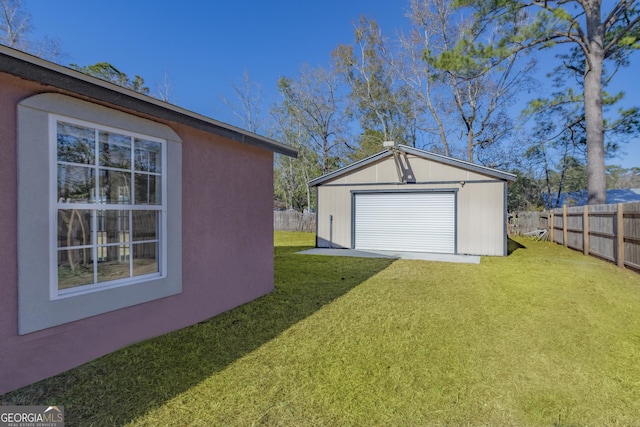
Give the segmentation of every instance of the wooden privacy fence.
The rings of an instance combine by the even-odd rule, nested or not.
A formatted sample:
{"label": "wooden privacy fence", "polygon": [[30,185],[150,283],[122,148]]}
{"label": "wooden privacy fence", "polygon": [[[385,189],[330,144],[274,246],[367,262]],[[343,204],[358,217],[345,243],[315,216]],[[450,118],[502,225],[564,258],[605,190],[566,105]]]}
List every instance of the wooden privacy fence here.
{"label": "wooden privacy fence", "polygon": [[509,213],[508,218],[508,232],[509,236],[521,236],[540,229],[540,218],[544,213],[539,211],[529,212],[523,211],[525,212],[517,212]]}
{"label": "wooden privacy fence", "polygon": [[287,211],[274,211],[274,230],[279,231],[294,231],[315,232],[316,228],[316,213],[305,213],[289,210]]}
{"label": "wooden privacy fence", "polygon": [[581,251],[586,255],[592,255],[615,263],[620,267],[627,267],[640,272],[640,202],[631,203],[572,207],[565,207],[541,214],[540,226],[549,230],[550,240],[569,248]]}

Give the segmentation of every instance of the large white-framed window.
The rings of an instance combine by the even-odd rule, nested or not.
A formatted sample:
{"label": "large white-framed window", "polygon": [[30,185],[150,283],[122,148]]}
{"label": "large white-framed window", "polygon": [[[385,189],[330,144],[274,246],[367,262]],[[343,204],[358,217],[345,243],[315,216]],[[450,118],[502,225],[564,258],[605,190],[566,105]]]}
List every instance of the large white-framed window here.
{"label": "large white-framed window", "polygon": [[22,100],[18,105],[18,333],[24,334],[176,295],[182,292],[182,140],[170,126],[143,117],[58,93],[42,93]]}
{"label": "large white-framed window", "polygon": [[52,258],[51,298],[58,298],[112,286],[121,286],[166,276],[165,242],[166,228],[166,140],[54,114],[49,114],[49,134],[55,168],[51,168],[52,214],[55,248],[51,250]]}

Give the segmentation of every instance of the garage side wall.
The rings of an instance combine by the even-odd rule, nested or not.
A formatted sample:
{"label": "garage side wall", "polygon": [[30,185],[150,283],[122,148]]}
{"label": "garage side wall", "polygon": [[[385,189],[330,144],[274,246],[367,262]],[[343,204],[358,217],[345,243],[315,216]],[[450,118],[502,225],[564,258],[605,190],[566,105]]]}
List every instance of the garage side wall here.
{"label": "garage side wall", "polygon": [[458,231],[458,252],[462,254],[497,256],[502,256],[506,254],[505,203],[505,191],[506,183],[499,180],[479,183],[469,183],[458,192],[458,202],[459,206],[457,223]]}
{"label": "garage side wall", "polygon": [[505,229],[504,224],[505,182],[486,175],[421,158],[414,156],[408,156],[409,165],[416,180],[416,184],[404,184],[399,182],[395,163],[391,157],[382,160],[318,186],[317,247],[351,248],[353,244],[352,239],[352,194],[356,192],[377,190],[381,191],[456,190],[457,198],[457,250],[458,254],[491,255],[501,256],[505,254]]}

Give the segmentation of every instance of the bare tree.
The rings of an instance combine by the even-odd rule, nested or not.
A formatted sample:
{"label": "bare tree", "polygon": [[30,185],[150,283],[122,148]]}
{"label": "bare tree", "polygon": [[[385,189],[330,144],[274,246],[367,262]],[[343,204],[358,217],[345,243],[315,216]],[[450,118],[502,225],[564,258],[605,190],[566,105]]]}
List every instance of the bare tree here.
{"label": "bare tree", "polygon": [[436,135],[436,141],[430,144],[430,149],[448,156],[452,154],[450,143],[452,129],[446,125],[446,116],[451,113],[450,102],[445,95],[447,91],[442,76],[442,71],[437,69],[429,62],[425,61],[425,52],[442,51],[450,44],[449,39],[453,39],[449,10],[446,6],[447,0],[433,0],[431,7],[423,1],[417,0],[412,0],[407,16],[412,25],[409,35],[400,35],[401,59],[396,65],[399,69],[399,75],[406,85],[413,100],[415,110],[422,114],[418,115],[417,125],[420,130],[427,133]]}
{"label": "bare tree", "polygon": [[444,153],[449,156],[456,141],[461,141],[465,149],[466,159],[471,162],[477,161],[494,166],[498,164],[493,154],[486,156],[480,154],[490,153],[506,139],[515,126],[510,109],[517,94],[530,83],[529,76],[535,62],[522,62],[517,55],[497,59],[493,56],[474,50],[472,42],[479,39],[482,34],[473,32],[472,21],[456,13],[450,0],[412,0],[409,16],[413,26],[410,36],[401,38],[405,57],[405,81],[412,91],[415,100],[430,117],[429,123],[434,123],[431,129],[436,130]]}
{"label": "bare tree", "polygon": [[235,94],[235,99],[231,100],[223,96],[221,98],[222,100],[232,113],[239,121],[241,127],[252,132],[256,133],[264,126],[260,116],[263,110],[263,98],[261,85],[251,80],[249,73],[245,70],[243,74],[243,80],[239,83],[233,82],[231,86]]}
{"label": "bare tree", "polygon": [[318,176],[322,173],[318,154],[308,145],[309,135],[306,127],[279,105],[275,105],[272,110],[272,116],[275,122],[274,134],[281,141],[297,149],[299,157],[293,158],[288,156],[276,155],[274,177],[274,191],[276,197],[285,203],[287,209],[294,209],[299,211],[310,210],[315,204],[314,196],[307,183],[313,178]]}
{"label": "bare tree", "polygon": [[342,102],[338,89],[338,83],[335,73],[324,68],[317,68],[303,67],[298,79],[281,78],[278,87],[283,98],[282,103],[273,110],[277,114],[290,116],[298,126],[304,128],[306,139],[301,143],[317,153],[323,174],[340,166],[345,152],[349,147],[348,142],[345,137],[346,125]]}
{"label": "bare tree", "polygon": [[15,49],[20,50],[45,59],[58,62],[66,56],[61,48],[61,43],[59,39],[46,37],[39,40],[33,40],[28,37],[32,30],[31,23],[31,16],[27,11],[23,0],[0,0],[0,43]]}
{"label": "bare tree", "polygon": [[0,0],[0,42],[5,45],[16,49],[26,51],[27,49],[27,35],[31,32],[30,16],[26,11],[22,0]]}
{"label": "bare tree", "polygon": [[350,103],[349,114],[358,120],[363,131],[360,149],[366,148],[359,158],[381,150],[383,141],[392,140],[410,145],[415,145],[416,135],[415,110],[405,86],[397,74],[397,70],[394,65],[395,59],[376,21],[362,17],[354,27],[355,42],[351,45],[340,45],[331,53],[338,70],[350,89]]}
{"label": "bare tree", "polygon": [[338,81],[333,71],[322,67],[316,68],[304,66],[296,78],[281,78],[277,86],[283,99],[271,107],[271,114],[275,124],[274,134],[277,139],[297,149],[299,153],[297,160],[282,156],[276,156],[275,173],[275,185],[276,196],[285,202],[287,207],[299,210],[312,209],[315,204],[315,193],[311,192],[307,184],[309,180],[341,166],[346,154],[350,150],[346,137],[347,129],[343,101],[339,93]]}
{"label": "bare tree", "polygon": [[174,90],[175,86],[171,77],[169,73],[166,70],[163,74],[161,82],[157,86],[157,98],[165,102],[171,103],[175,103],[174,96]]}

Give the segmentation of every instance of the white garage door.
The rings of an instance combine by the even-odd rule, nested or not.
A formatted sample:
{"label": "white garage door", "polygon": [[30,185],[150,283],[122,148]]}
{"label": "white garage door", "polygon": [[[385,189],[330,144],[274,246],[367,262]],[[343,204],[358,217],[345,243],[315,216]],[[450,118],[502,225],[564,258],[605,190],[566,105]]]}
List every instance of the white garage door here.
{"label": "white garage door", "polygon": [[455,194],[451,192],[401,192],[399,193],[364,193],[355,195],[355,248],[359,249],[449,253],[455,253]]}

